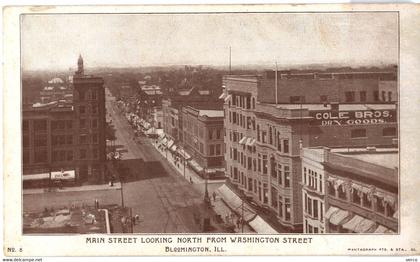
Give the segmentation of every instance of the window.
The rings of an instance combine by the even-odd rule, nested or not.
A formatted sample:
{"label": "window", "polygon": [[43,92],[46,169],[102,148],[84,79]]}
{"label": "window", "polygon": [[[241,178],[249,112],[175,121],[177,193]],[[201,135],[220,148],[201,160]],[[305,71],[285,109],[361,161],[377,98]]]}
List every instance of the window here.
{"label": "window", "polygon": [[96,133],[92,135],[92,141],[95,145],[96,144],[98,143],[98,133],[97,135]]}
{"label": "window", "polygon": [[261,154],[258,154],[258,172],[261,172],[261,163],[262,159],[261,158]]}
{"label": "window", "polygon": [[360,101],[362,102],[366,102],[367,98],[366,100],[366,91],[360,91],[359,95],[360,93]]}
{"label": "window", "polygon": [[384,91],[382,91],[382,101],[385,102],[386,100],[386,92]]}
{"label": "window", "polygon": [[92,90],[91,95],[92,100],[97,100],[97,91],[96,90]]}
{"label": "window", "polygon": [[388,101],[391,102],[392,100],[392,93],[390,90],[388,93]]}
{"label": "window", "polygon": [[250,178],[248,178],[248,189],[251,193],[253,189],[253,182],[252,184],[253,180]]}
{"label": "window", "polygon": [[213,131],[211,128],[208,132],[209,138],[209,140],[212,140],[213,138]]}
{"label": "window", "polygon": [[35,147],[37,147],[46,146],[47,144],[47,137],[44,135],[38,135],[36,136],[35,137],[34,143]]}
{"label": "window", "polygon": [[96,105],[92,105],[92,114],[97,114],[98,112],[98,106]]}
{"label": "window", "polygon": [[379,91],[374,91],[373,93],[374,101],[377,102],[379,101]]}
{"label": "window", "polygon": [[304,96],[291,96],[290,99],[290,103],[304,103]]}
{"label": "window", "polygon": [[313,203],[313,212],[312,216],[315,218],[318,218],[318,200],[315,200],[314,198]]}
{"label": "window", "polygon": [[289,166],[284,166],[284,186],[286,187],[290,187],[290,170]]}
{"label": "window", "polygon": [[384,202],[383,199],[376,196],[375,195],[376,201],[376,211],[382,214],[384,214],[385,210]]}
{"label": "window", "polygon": [[28,135],[23,135],[22,143],[24,148],[26,148],[30,146],[30,142],[29,137]]}
{"label": "window", "polygon": [[262,158],[263,156],[262,160],[263,159],[262,161],[263,165],[263,174],[267,174],[268,172],[268,162],[267,155],[263,155]]}
{"label": "window", "polygon": [[67,161],[72,161],[73,159],[73,151],[67,151]]}
{"label": "window", "polygon": [[362,198],[362,203],[363,207],[370,208],[372,207],[372,203],[367,193],[363,193]]}
{"label": "window", "polygon": [[278,198],[278,207],[279,217],[282,218],[283,218],[283,199],[280,195]]}
{"label": "window", "polygon": [[47,121],[45,120],[36,120],[33,122],[34,126],[34,130],[35,132],[40,131],[46,131],[47,129]]}
{"label": "window", "polygon": [[73,121],[71,120],[66,120],[66,125],[67,129],[72,129],[73,127]]}
{"label": "window", "polygon": [[351,130],[351,138],[365,138],[366,136],[366,129],[353,129],[355,130]]}
{"label": "window", "polygon": [[222,130],[218,129],[216,131],[216,139],[221,139],[221,131]]}
{"label": "window", "polygon": [[85,101],[85,92],[81,90],[79,90],[79,100],[83,101],[84,99]]}
{"label": "window", "polygon": [[282,165],[280,164],[278,164],[277,172],[278,184],[281,185],[283,184],[282,169]]}
{"label": "window", "polygon": [[28,151],[23,151],[23,157],[22,155],[23,161],[24,164],[28,164],[30,161],[30,156]]}
{"label": "window", "polygon": [[203,155],[204,151],[203,146],[204,148],[203,143],[200,142],[200,151]]}
{"label": "window", "polygon": [[262,143],[267,143],[267,132],[266,131],[262,131]]}
{"label": "window", "polygon": [[47,151],[43,150],[41,151],[36,151],[34,155],[34,163],[40,163],[47,162],[48,158],[47,153]]}
{"label": "window", "polygon": [[80,119],[79,122],[80,128],[86,128],[86,120],[84,119]]}
{"label": "window", "polygon": [[221,146],[222,145],[218,144],[216,146],[216,155],[221,155]]}
{"label": "window", "polygon": [[29,129],[29,124],[27,120],[23,120],[22,125],[22,130],[24,131],[28,131]]}
{"label": "window", "polygon": [[289,141],[290,140],[286,139],[284,140],[283,141],[283,152],[285,153],[289,153]]}
{"label": "window", "polygon": [[396,136],[396,128],[392,127],[387,127],[389,128],[384,128],[383,131],[383,136]]}
{"label": "window", "polygon": [[80,159],[86,159],[87,155],[86,154],[86,149],[80,149]]}
{"label": "window", "polygon": [[271,204],[273,208],[277,208],[278,204],[278,194],[276,188],[272,187],[271,188]]}
{"label": "window", "polygon": [[85,134],[81,135],[80,134],[79,140],[79,144],[87,144],[87,135]]}
{"label": "window", "polygon": [[209,155],[212,156],[215,154],[215,146],[214,145],[210,145],[209,148]]}
{"label": "window", "polygon": [[92,158],[94,159],[98,159],[98,154],[99,150],[96,148],[92,150]]}
{"label": "window", "polygon": [[73,144],[73,136],[71,135],[67,135],[66,138],[66,144],[71,145]]}
{"label": "window", "polygon": [[340,185],[337,189],[338,193],[338,198],[342,199],[343,200],[347,200],[347,196],[346,191],[344,185]]}
{"label": "window", "polygon": [[354,189],[353,188],[352,195],[352,202],[356,204],[361,205],[361,201],[360,192],[358,190]]}
{"label": "window", "polygon": [[92,128],[96,128],[94,129],[98,128],[98,120],[96,119],[92,119]]}
{"label": "window", "polygon": [[353,91],[346,91],[345,94],[345,102],[354,102],[355,100],[355,92]]}
{"label": "window", "polygon": [[85,114],[86,112],[85,106],[80,106],[79,109],[79,113],[81,114]]}
{"label": "window", "polygon": [[328,194],[332,196],[335,196],[335,190],[334,186],[332,182],[328,181],[327,183],[328,187]]}
{"label": "window", "polygon": [[285,198],[285,219],[286,221],[290,221],[291,217],[291,213],[290,200],[289,198]]}

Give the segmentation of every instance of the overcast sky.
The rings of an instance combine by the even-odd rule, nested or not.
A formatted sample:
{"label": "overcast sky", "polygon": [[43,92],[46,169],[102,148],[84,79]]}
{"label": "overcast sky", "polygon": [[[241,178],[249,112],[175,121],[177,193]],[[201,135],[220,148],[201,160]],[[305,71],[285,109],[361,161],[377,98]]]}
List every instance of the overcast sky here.
{"label": "overcast sky", "polygon": [[79,52],[83,56],[86,67],[109,66],[123,67],[180,64],[228,65],[229,57],[229,46],[232,47],[232,66],[248,64],[272,65],[276,61],[281,65],[290,65],[316,63],[343,63],[347,65],[365,65],[394,64],[398,63],[398,22],[396,13],[284,14],[197,14],[111,15],[26,15],[22,17],[22,58],[24,70],[51,69],[67,69],[75,66]]}

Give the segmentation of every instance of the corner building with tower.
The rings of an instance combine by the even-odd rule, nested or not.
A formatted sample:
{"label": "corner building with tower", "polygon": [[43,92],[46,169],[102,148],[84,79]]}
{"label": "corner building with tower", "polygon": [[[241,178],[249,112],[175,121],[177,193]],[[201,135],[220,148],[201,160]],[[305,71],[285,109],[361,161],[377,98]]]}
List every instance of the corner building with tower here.
{"label": "corner building with tower", "polygon": [[83,59],[79,55],[78,68],[73,77],[73,101],[60,100],[50,102],[46,104],[35,104],[27,108],[22,108],[23,178],[24,182],[38,180],[44,177],[51,179],[51,173],[58,172],[65,172],[74,177],[75,181],[79,183],[87,181],[95,182],[103,181],[105,174],[106,146],[105,127],[106,123],[104,82],[102,78],[84,74]]}
{"label": "corner building with tower", "polygon": [[[379,147],[397,147],[397,105],[392,100],[396,93],[396,72],[392,70],[384,72],[377,72],[362,74],[358,72],[342,72],[337,76],[331,73],[328,79],[320,78],[317,72],[293,73],[287,72],[285,76],[280,71],[275,83],[271,81],[270,72],[262,76],[246,75],[230,75],[223,78],[224,91],[219,99],[224,99],[225,121],[225,153],[227,185],[244,199],[253,204],[262,213],[266,214],[266,219],[280,232],[303,232],[302,183],[302,172],[301,149],[306,147],[325,146],[332,148]],[[387,81],[387,86],[394,86],[395,90],[389,92],[391,99],[384,102],[376,98],[383,81]],[[335,94],[324,93],[326,84]],[[364,102],[355,99],[356,89]],[[359,85],[365,81],[370,83],[364,86]],[[310,92],[304,91],[311,88]]]}

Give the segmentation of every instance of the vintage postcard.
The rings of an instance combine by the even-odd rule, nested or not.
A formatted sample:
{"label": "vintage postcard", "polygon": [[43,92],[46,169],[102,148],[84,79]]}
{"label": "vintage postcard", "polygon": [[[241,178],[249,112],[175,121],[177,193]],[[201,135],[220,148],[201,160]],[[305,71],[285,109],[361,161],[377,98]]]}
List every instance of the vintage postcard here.
{"label": "vintage postcard", "polygon": [[418,153],[418,86],[420,13],[417,5],[346,5],[94,6],[8,7],[4,9],[4,121],[4,253],[8,256],[97,256],[158,255],[166,256],[259,255],[390,255],[412,256],[419,254]]}

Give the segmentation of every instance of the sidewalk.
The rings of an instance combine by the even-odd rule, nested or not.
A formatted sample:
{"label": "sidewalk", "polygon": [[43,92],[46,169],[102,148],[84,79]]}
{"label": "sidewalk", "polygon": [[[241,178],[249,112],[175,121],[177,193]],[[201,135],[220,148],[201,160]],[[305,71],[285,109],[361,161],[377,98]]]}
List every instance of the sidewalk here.
{"label": "sidewalk", "polygon": [[[166,149],[162,151],[157,147],[156,142],[155,144],[152,139],[150,142],[154,147],[165,159],[167,154],[167,160],[178,172],[182,177],[184,174],[184,164],[180,162],[179,161],[178,167],[175,163],[175,161],[170,152],[169,151],[166,155]],[[191,181],[195,184],[200,184],[205,183],[205,179],[204,179],[197,174],[192,170],[185,164],[185,177],[184,177],[189,183],[191,177]],[[207,183],[210,184],[222,183],[225,182],[225,179],[213,180],[209,179]]]}
{"label": "sidewalk", "polygon": [[75,192],[86,191],[107,190],[117,190],[121,189],[121,185],[120,182],[115,182],[113,186],[112,187],[108,184],[96,185],[88,185],[76,187],[65,187],[61,188],[61,189],[56,187],[50,188],[40,188],[28,189],[24,189],[23,192],[24,195],[33,194],[41,194],[49,192],[59,192],[57,193],[64,192]]}

